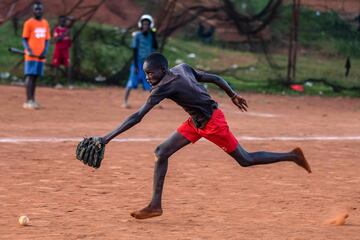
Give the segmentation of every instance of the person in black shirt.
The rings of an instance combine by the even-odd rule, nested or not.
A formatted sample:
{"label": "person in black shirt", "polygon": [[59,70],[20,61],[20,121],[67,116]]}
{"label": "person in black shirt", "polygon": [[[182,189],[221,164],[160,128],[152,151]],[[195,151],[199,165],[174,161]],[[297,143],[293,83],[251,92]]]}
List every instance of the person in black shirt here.
{"label": "person in black shirt", "polygon": [[207,139],[220,147],[238,162],[241,166],[246,167],[262,164],[267,164],[284,161],[288,161],[293,162],[311,173],[311,169],[304,156],[302,150],[298,148],[286,153],[258,152],[248,152],[242,148],[230,130],[222,112],[203,86],[201,82],[213,83],[217,85],[226,92],[236,106],[242,111],[247,111],[248,106],[246,100],[231,89],[227,82],[218,76],[195,70],[187,64],[181,64],[169,69],[167,60],[161,53],[153,53],[146,58],[143,67],[147,80],[152,87],[151,93],[148,99],[145,103],[138,111],[131,115],[117,128],[102,138],[103,141],[106,145],[112,139],[140,122],[145,115],[156,105],[166,98],[170,99],[182,107],[190,116],[171,136],[156,148],[155,153],[157,159],[155,167],[154,178],[154,186],[152,198],[148,206],[143,209],[131,213],[132,216],[138,219],[144,219],[162,215],[162,208],[161,201],[164,181],[168,166],[168,158],[177,151],[189,144],[194,143],[202,137]]}

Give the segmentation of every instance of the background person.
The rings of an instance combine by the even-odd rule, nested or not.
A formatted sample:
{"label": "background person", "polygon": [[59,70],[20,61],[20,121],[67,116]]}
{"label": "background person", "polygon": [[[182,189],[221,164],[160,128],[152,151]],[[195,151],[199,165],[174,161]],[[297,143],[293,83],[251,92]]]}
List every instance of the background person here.
{"label": "background person", "polygon": [[48,51],[49,42],[50,36],[50,29],[47,20],[43,18],[44,7],[41,2],[35,2],[33,5],[33,13],[34,17],[31,18],[24,23],[22,38],[23,45],[25,49],[25,56],[24,69],[26,89],[26,102],[22,105],[26,109],[39,109],[40,105],[35,101],[35,97],[36,81],[39,76],[43,76],[46,55]]}
{"label": "background person", "polygon": [[65,69],[67,76],[68,82],[72,87],[71,79],[70,56],[70,50],[72,43],[70,31],[69,22],[66,16],[60,16],[58,25],[55,27],[53,35],[55,42],[55,46],[52,59],[52,65],[55,69],[55,79],[57,88],[61,88],[63,86],[59,82],[59,77],[60,69],[59,69],[61,65],[65,67]]}
{"label": "background person", "polygon": [[142,68],[145,58],[155,51],[158,47],[156,36],[154,28],[154,22],[153,18],[149,15],[143,15],[140,19],[138,23],[139,31],[133,33],[133,37],[131,46],[133,50],[133,62],[130,69],[130,73],[125,92],[124,101],[123,107],[130,108],[130,105],[128,101],[130,93],[132,89],[137,89],[139,83],[142,84],[144,90],[150,91],[151,87],[146,80],[145,74]]}

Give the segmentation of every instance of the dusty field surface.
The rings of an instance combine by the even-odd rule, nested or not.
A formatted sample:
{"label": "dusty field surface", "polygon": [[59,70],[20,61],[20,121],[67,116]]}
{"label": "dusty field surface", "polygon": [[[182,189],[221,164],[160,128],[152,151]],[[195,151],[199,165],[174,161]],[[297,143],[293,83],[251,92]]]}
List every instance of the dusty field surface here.
{"label": "dusty field surface", "polygon": [[[164,193],[164,216],[141,221],[130,218],[129,212],[143,207],[150,201],[154,160],[153,149],[188,117],[174,102],[166,101],[162,105],[165,109],[154,109],[136,126],[116,139],[125,141],[112,142],[107,146],[105,158],[101,169],[94,170],[82,165],[74,156],[76,140],[86,135],[102,135],[113,129],[129,114],[142,104],[148,94],[140,91],[133,92],[131,98],[133,109],[125,110],[120,107],[124,91],[118,88],[105,88],[78,90],[39,88],[36,94],[44,109],[36,111],[25,110],[21,108],[24,98],[24,89],[19,87],[0,86],[0,239],[217,239],[316,240],[320,239],[359,240],[360,234],[360,99],[278,96],[246,94],[251,112],[244,114],[237,110],[228,99],[220,95],[213,94],[223,109],[233,132],[239,139],[241,144],[250,151],[264,150],[287,151],[297,146],[302,147],[313,169],[313,174],[308,174],[294,164],[288,163],[242,168],[218,147],[206,141],[201,141],[182,150],[171,158]],[[323,224],[326,220],[347,210],[350,216],[344,226],[334,226]],[[19,215],[27,215],[30,219],[30,226],[23,227],[18,224]],[[144,138],[155,139],[144,142]]]}

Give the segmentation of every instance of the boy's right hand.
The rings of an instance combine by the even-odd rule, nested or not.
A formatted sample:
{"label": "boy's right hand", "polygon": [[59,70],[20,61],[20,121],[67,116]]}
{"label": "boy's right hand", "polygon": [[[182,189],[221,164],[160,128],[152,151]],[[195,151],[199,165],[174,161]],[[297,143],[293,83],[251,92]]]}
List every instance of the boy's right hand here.
{"label": "boy's right hand", "polygon": [[34,57],[33,53],[31,49],[32,48],[27,48],[29,49],[26,49],[27,54],[32,57]]}
{"label": "boy's right hand", "polygon": [[231,98],[233,103],[242,111],[247,111],[248,106],[246,100],[239,95],[237,93],[235,96]]}

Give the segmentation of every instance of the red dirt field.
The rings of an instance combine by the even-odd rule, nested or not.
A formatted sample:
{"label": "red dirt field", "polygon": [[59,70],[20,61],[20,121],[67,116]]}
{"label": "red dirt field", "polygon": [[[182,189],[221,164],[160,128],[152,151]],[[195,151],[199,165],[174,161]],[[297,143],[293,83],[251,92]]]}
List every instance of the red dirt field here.
{"label": "red dirt field", "polygon": [[[161,141],[141,142],[140,138],[166,138],[187,117],[181,108],[169,101],[162,103],[164,109],[155,108],[136,126],[116,139],[132,138],[132,142],[111,142],[107,147],[102,167],[96,171],[75,160],[74,153],[77,142],[71,139],[88,135],[101,135],[110,131],[146,99],[146,93],[135,91],[130,96],[134,109],[125,110],[120,107],[124,91],[118,88],[104,88],[75,90],[38,88],[37,96],[44,109],[36,111],[25,110],[21,108],[24,98],[24,89],[20,87],[0,86],[0,207],[0,239],[192,239],[235,239],[300,240],[339,239],[360,240],[360,160],[360,99],[280,96],[252,94],[244,94],[250,106],[249,113],[240,113],[224,95],[213,94],[226,114],[231,129],[244,147],[251,151],[263,150],[286,151],[298,146],[302,147],[313,170],[313,174],[308,174],[302,169],[291,163],[284,163],[246,168],[241,167],[218,147],[206,141],[201,141],[178,152],[170,159],[164,194],[164,213],[161,217],[145,220],[136,220],[130,217],[129,213],[145,206],[150,201],[154,160],[153,151]],[[323,223],[344,210],[350,215],[344,226],[331,226]],[[30,226],[23,227],[18,224],[19,215],[27,215],[30,219]],[[64,138],[60,141],[48,142],[49,138]],[[297,137],[286,141],[280,137]]]}

